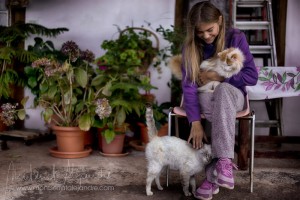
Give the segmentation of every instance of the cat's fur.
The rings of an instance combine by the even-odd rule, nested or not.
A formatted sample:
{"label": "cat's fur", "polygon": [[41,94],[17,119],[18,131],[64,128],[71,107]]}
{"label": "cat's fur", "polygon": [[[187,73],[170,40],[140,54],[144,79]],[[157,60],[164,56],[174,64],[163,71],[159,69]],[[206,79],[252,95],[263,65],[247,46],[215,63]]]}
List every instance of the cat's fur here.
{"label": "cat's fur", "polygon": [[175,169],[179,170],[182,182],[183,190],[185,196],[190,196],[191,194],[189,191],[189,183],[192,187],[192,191],[195,195],[196,186],[195,179],[195,175],[204,169],[205,165],[211,161],[211,146],[206,144],[199,150],[193,149],[191,145],[185,141],[177,137],[171,136],[158,137],[153,116],[153,111],[151,107],[147,107],[146,112],[146,119],[148,130],[149,139],[150,141],[147,145],[145,151],[145,155],[148,162],[148,167],[146,183],[146,193],[148,196],[154,194],[151,190],[151,185],[154,179],[159,190],[163,189],[160,183],[160,175],[162,170],[168,165],[171,169]]}
{"label": "cat's fur", "polygon": [[[214,71],[218,73],[221,77],[228,78],[236,74],[242,69],[244,60],[245,60],[244,56],[240,49],[236,48],[228,48],[221,52],[215,57],[208,59],[202,62],[200,66],[201,69],[207,71]],[[206,84],[198,88],[199,93],[200,92],[213,92],[215,88],[221,82],[217,81],[211,81]]]}
{"label": "cat's fur", "polygon": [[[217,54],[219,55],[218,56],[204,61],[201,63],[200,68],[207,71],[211,70],[215,71],[221,76],[228,78],[235,74],[236,74],[240,71],[243,66],[243,63],[245,59],[243,54],[240,49],[236,48],[229,48]],[[181,80],[182,78],[181,66],[182,62],[182,56],[180,55],[176,55],[172,57],[171,58],[169,62],[169,66],[173,75],[178,79]],[[199,93],[200,92],[213,92],[215,87],[220,83],[217,81],[212,81],[207,84],[198,88]]]}

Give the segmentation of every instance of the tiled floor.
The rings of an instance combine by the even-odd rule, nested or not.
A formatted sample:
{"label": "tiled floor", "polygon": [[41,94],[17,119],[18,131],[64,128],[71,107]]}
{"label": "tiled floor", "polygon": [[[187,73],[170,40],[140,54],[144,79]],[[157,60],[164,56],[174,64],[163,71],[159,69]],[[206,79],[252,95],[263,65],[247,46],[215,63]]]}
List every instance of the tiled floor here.
{"label": "tiled floor", "polygon": [[[146,167],[147,163],[144,156],[144,152],[132,150],[127,156],[121,157],[104,157],[95,149],[89,157],[78,159],[61,159],[50,156],[49,152],[49,148],[55,146],[55,140],[52,141],[36,142],[29,146],[24,145],[21,141],[9,141],[8,145],[10,149],[5,151],[0,151],[0,200],[12,199],[16,200],[43,199],[43,200],[62,199],[82,200],[103,199],[107,200],[114,199],[130,199],[134,200],[153,199],[195,199],[192,197],[185,197],[182,191],[179,178],[179,174],[175,171],[171,171],[170,186],[161,191],[157,190],[155,184],[153,184],[153,196],[147,197],[145,191]],[[300,160],[294,159],[264,159],[260,158],[255,160],[254,193],[249,193],[249,177],[247,171],[235,171],[235,178],[236,183],[234,190],[220,189],[220,194],[214,195],[214,199],[300,199]],[[200,184],[204,177],[204,173],[197,175],[197,184]],[[165,186],[164,174],[162,174],[161,183]]]}

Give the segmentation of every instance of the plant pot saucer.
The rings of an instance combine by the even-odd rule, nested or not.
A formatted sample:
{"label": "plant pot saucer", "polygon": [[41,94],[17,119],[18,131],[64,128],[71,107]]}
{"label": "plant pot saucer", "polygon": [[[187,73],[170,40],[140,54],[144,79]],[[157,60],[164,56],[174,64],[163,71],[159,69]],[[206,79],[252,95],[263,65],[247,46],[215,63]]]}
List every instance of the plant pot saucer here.
{"label": "plant pot saucer", "polygon": [[130,153],[127,151],[123,151],[123,152],[118,154],[112,153],[105,153],[101,151],[99,151],[102,156],[109,157],[121,157],[126,156]]}
{"label": "plant pot saucer", "polygon": [[86,157],[92,152],[92,148],[90,147],[86,147],[83,151],[79,152],[64,152],[58,151],[57,147],[56,146],[49,149],[51,156],[59,158],[79,158]]}

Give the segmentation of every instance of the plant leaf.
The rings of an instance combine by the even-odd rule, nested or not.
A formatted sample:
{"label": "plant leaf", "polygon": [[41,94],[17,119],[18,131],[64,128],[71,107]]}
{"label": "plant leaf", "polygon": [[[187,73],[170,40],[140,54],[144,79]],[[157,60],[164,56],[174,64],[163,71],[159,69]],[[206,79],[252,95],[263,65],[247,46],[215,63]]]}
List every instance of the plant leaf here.
{"label": "plant leaf", "polygon": [[113,140],[115,137],[115,132],[114,131],[110,129],[107,129],[103,132],[101,133],[103,134],[107,144],[110,144]]}
{"label": "plant leaf", "polygon": [[44,112],[43,113],[43,117],[45,122],[51,121],[50,120],[53,114],[53,110],[49,108],[46,108]]}
{"label": "plant leaf", "polygon": [[19,119],[22,120],[24,120],[26,116],[26,113],[24,109],[20,110],[19,110],[17,114]]}
{"label": "plant leaf", "polygon": [[77,82],[81,87],[85,88],[87,84],[88,80],[88,75],[86,71],[80,68],[76,68],[74,71],[75,71],[74,74],[75,74],[75,78]]}
{"label": "plant leaf", "polygon": [[84,131],[88,131],[90,129],[91,125],[91,120],[89,114],[86,114],[82,116],[79,118],[79,128]]}

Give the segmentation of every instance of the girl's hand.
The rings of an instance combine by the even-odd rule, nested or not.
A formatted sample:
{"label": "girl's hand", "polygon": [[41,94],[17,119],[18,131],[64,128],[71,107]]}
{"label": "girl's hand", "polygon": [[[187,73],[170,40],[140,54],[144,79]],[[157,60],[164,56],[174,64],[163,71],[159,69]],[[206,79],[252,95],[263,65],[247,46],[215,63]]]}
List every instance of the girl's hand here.
{"label": "girl's hand", "polygon": [[202,148],[203,146],[203,138],[207,143],[207,139],[204,131],[200,121],[195,121],[191,123],[193,124],[192,125],[190,135],[188,139],[188,144],[192,139],[193,148],[198,149]]}

